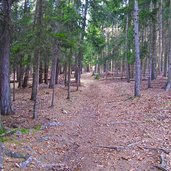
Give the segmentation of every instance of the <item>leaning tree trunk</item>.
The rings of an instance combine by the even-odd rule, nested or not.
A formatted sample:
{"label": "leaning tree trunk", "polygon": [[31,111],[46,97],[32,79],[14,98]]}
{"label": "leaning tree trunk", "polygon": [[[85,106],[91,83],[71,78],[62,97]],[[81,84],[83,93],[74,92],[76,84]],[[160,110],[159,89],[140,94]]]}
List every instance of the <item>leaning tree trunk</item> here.
{"label": "leaning tree trunk", "polygon": [[136,0],[134,2],[134,31],[135,47],[135,51],[136,55],[135,53],[136,58],[135,61],[136,59],[135,68],[135,96],[140,96],[141,94],[141,68],[140,53],[139,37],[139,18],[138,16],[139,14],[138,1]]}
{"label": "leaning tree trunk", "polygon": [[9,61],[10,49],[10,31],[11,13],[11,0],[3,0],[1,1],[2,5],[2,13],[3,11],[2,19],[0,22],[1,25],[0,30],[0,109],[2,115],[6,115],[14,113],[13,112],[11,106],[11,100],[10,95],[11,97],[10,90],[10,76],[9,71],[10,65]]}
{"label": "leaning tree trunk", "polygon": [[171,0],[170,0],[170,4],[169,17],[169,49],[168,64],[168,78],[166,86],[166,90],[167,92],[170,88],[171,90]]}

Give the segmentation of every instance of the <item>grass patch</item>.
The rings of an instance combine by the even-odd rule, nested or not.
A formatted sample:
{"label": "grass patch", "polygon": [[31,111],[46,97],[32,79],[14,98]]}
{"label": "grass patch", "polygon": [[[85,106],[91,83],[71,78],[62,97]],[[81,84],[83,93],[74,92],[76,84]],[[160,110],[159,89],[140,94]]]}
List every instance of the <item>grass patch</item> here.
{"label": "grass patch", "polygon": [[21,128],[17,130],[19,131],[23,134],[28,134],[30,131],[30,129],[26,128]]}
{"label": "grass patch", "polygon": [[7,142],[11,141],[10,135],[11,135],[17,132],[18,131],[22,134],[29,134],[31,129],[33,132],[33,133],[41,130],[41,125],[38,125],[32,129],[28,128],[20,128],[8,130],[3,128],[4,129],[0,129],[0,142],[5,142],[9,141]]}

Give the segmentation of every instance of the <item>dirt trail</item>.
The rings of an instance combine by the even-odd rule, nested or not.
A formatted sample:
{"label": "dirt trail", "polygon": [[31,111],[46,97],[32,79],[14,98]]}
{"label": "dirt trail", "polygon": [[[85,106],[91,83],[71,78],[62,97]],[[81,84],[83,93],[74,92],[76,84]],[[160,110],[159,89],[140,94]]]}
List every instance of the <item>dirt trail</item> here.
{"label": "dirt trail", "polygon": [[[144,89],[142,98],[132,98],[133,83],[129,84],[119,80],[96,81],[88,75],[83,75],[83,87],[77,92],[72,92],[71,102],[63,98],[66,94],[65,89],[59,88],[56,91],[56,96],[61,98],[56,100],[56,104],[53,109],[49,108],[47,101],[50,97],[49,90],[40,90],[41,98],[39,111],[42,111],[41,118],[43,118],[42,123],[58,121],[64,125],[57,127],[51,127],[36,132],[32,131],[32,133],[12,136],[15,141],[5,143],[6,146],[17,151],[30,154],[42,163],[44,163],[39,165],[34,161],[26,170],[55,170],[55,166],[50,168],[42,167],[43,164],[54,165],[60,163],[64,163],[64,170],[75,171],[151,171],[156,170],[155,166],[159,165],[160,152],[156,149],[161,148],[165,148],[169,149],[171,145],[170,128],[171,124],[170,117],[171,106],[170,101],[170,94],[167,94],[163,91],[156,88],[153,91]],[[20,161],[7,158],[5,161],[5,170],[21,170],[16,167],[14,163]],[[22,106],[29,105],[27,100]],[[154,150],[146,149],[143,147],[154,148]],[[109,149],[104,147],[114,147],[114,149]],[[32,122],[27,120],[28,124]],[[59,170],[56,166],[56,170]]]}

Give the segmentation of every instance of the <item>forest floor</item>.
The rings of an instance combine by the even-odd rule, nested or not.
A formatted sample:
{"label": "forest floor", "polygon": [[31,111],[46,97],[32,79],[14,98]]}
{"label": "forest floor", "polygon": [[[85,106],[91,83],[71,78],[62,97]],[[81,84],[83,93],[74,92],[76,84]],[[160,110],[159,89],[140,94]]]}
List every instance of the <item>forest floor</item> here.
{"label": "forest floor", "polygon": [[[71,100],[66,99],[67,93],[66,88],[58,85],[55,90],[55,106],[50,109],[52,91],[45,86],[40,86],[38,105],[38,120],[32,120],[32,109],[33,103],[29,100],[31,89],[21,89],[16,91],[16,100],[13,105],[16,115],[3,117],[5,127],[17,127],[21,129],[14,134],[9,136],[4,144],[7,149],[24,154],[29,154],[32,158],[29,166],[23,170],[28,170],[38,171],[36,170],[76,171],[156,171],[160,169],[156,167],[161,165],[160,161],[164,166],[164,158],[168,158],[169,162],[171,161],[170,153],[171,149],[171,92],[165,92],[162,88],[166,81],[160,78],[153,82],[153,88],[147,89],[147,82],[143,80],[142,96],[139,98],[134,98],[133,94],[134,86],[134,82],[128,83],[126,81],[117,78],[111,79],[94,80],[89,74],[84,74],[81,87],[79,91],[75,91],[76,87],[72,87]],[[9,171],[13,170],[16,171],[21,170],[20,165],[22,159],[11,158],[5,156],[4,161],[4,170]]]}

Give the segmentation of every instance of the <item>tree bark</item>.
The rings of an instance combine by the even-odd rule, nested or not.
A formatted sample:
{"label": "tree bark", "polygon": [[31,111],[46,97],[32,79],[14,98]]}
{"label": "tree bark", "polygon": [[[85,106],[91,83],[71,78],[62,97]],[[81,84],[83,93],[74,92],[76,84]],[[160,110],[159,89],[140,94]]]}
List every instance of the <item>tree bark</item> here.
{"label": "tree bark", "polygon": [[56,71],[57,67],[56,69],[57,65],[56,66],[57,62],[57,57],[58,51],[58,47],[54,46],[53,49],[53,56],[51,68],[51,76],[49,86],[49,88],[53,88],[55,86],[56,78]]}
{"label": "tree bark", "polygon": [[128,26],[129,18],[127,13],[126,20],[126,30],[125,45],[125,51],[126,57],[125,55],[126,63],[126,75],[127,81],[129,84],[130,80],[130,64],[128,62],[128,55],[127,57],[128,51]]}
{"label": "tree bark", "polygon": [[2,10],[3,14],[2,19],[2,24],[0,30],[0,104],[1,114],[4,115],[8,115],[13,113],[11,106],[11,100],[10,95],[11,97],[10,90],[10,76],[9,71],[10,65],[9,61],[10,53],[10,31],[11,13],[11,0],[2,0]]}
{"label": "tree bark", "polygon": [[171,0],[169,1],[170,3],[169,18],[169,49],[168,64],[168,78],[166,86],[166,90],[167,92],[170,88],[171,90]]}
{"label": "tree bark", "polygon": [[152,41],[153,36],[152,29],[152,21],[150,21],[149,31],[150,29],[149,33],[150,31],[150,36],[149,51],[149,66],[148,67],[149,71],[148,80],[148,88],[151,88],[152,87],[151,83],[152,79],[152,51],[153,45],[152,47],[153,39]]}
{"label": "tree bark", "polygon": [[40,61],[39,72],[39,84],[42,84],[43,82],[43,66],[42,61]]}
{"label": "tree bark", "polygon": [[59,58],[57,58],[56,65],[56,73],[55,84],[58,84],[59,71]]}
{"label": "tree bark", "polygon": [[37,93],[39,81],[39,71],[40,55],[40,47],[39,47],[41,42],[40,41],[41,33],[42,17],[42,0],[38,0],[36,4],[36,14],[38,14],[34,16],[37,16],[34,21],[35,23],[35,29],[37,29],[38,30],[36,35],[37,39],[37,42],[34,53],[34,57],[33,72],[33,80],[32,89],[31,100],[32,100],[36,101],[37,99]]}
{"label": "tree bark", "polygon": [[28,86],[29,74],[30,68],[29,63],[26,67],[24,78],[23,82],[22,87],[25,88]]}
{"label": "tree bark", "polygon": [[71,62],[72,54],[72,50],[70,50],[70,53],[68,57],[68,90],[67,99],[70,99],[70,91],[71,77]]}
{"label": "tree bark", "polygon": [[[153,80],[157,78],[157,49],[156,44],[157,34],[156,25],[156,21],[153,21],[152,31],[153,33],[153,37],[152,41],[153,39],[152,46],[152,74],[151,79]],[[152,2],[152,6],[153,5],[155,6],[151,8],[155,8],[152,10],[155,10],[156,6],[156,2],[154,2],[154,5]]]}
{"label": "tree bark", "polygon": [[135,61],[136,61],[135,66],[135,90],[134,94],[136,97],[141,95],[141,68],[140,53],[139,32],[139,15],[138,17],[139,13],[138,2],[137,0],[134,0],[134,31],[135,47],[135,51],[136,55],[135,53],[136,58]]}
{"label": "tree bark", "polygon": [[18,84],[18,88],[21,88],[23,83],[24,67],[22,64],[22,56],[21,59],[19,67],[19,77]]}
{"label": "tree bark", "polygon": [[44,83],[47,84],[48,84],[48,61],[45,60],[44,65]]}

